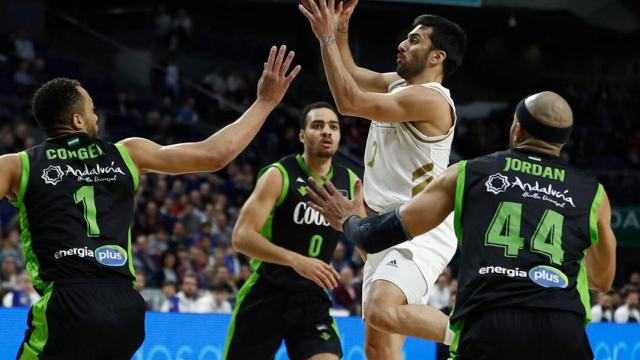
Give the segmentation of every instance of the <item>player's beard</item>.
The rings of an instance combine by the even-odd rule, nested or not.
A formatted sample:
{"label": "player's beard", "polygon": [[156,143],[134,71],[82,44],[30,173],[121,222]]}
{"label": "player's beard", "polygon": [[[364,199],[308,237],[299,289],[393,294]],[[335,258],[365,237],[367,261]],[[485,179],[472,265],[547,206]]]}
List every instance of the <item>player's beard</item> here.
{"label": "player's beard", "polygon": [[404,79],[407,80],[411,79],[417,76],[425,70],[427,66],[427,58],[420,58],[412,60],[409,60],[405,57],[403,62],[398,63],[396,71],[399,76]]}

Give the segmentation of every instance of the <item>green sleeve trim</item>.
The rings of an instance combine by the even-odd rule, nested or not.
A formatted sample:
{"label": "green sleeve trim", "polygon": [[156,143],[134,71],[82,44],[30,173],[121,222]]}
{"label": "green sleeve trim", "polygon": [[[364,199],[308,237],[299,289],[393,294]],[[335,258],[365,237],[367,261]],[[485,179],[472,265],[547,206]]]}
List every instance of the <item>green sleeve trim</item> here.
{"label": "green sleeve trim", "polygon": [[19,205],[23,200],[27,187],[30,174],[30,163],[28,155],[24,150],[18,153],[21,163],[21,177],[16,201],[10,201],[10,204],[15,207],[19,207]]}
{"label": "green sleeve trim", "polygon": [[590,214],[589,222],[590,232],[591,246],[595,246],[599,241],[599,236],[597,222],[597,212],[600,206],[604,193],[604,189],[602,185],[598,183],[598,188],[593,200],[591,207]]}
{"label": "green sleeve trim", "polygon": [[579,294],[581,302],[583,305],[585,313],[584,323],[585,327],[589,324],[592,318],[591,311],[591,306],[589,290],[588,279],[586,267],[583,258],[579,262],[580,267],[577,279],[577,283],[576,287]]}
{"label": "green sleeve trim", "polygon": [[49,285],[45,291],[44,296],[37,302],[33,306],[31,310],[32,316],[31,324],[34,330],[23,344],[22,353],[19,359],[24,360],[39,359],[48,339],[48,326],[46,313],[48,305],[52,295],[53,286]]}
{"label": "green sleeve trim", "polygon": [[124,161],[128,168],[131,174],[133,179],[134,191],[137,191],[139,180],[138,170],[135,164],[131,158],[129,152],[123,144],[119,143],[115,145]]}
{"label": "green sleeve trim", "polygon": [[464,320],[459,320],[454,323],[449,325],[449,328],[454,332],[454,336],[450,345],[449,350],[449,355],[448,360],[453,360],[457,359],[458,355],[458,350],[461,337],[464,326]]}
{"label": "green sleeve trim", "polygon": [[223,359],[228,359],[228,353],[235,330],[237,315],[241,307],[243,302],[246,297],[251,291],[252,287],[258,282],[259,276],[255,271],[245,283],[238,292],[234,309],[232,315],[231,321],[230,321],[225,344]]}
{"label": "green sleeve trim", "polygon": [[349,199],[353,199],[355,195],[355,186],[356,182],[358,179],[357,175],[350,169],[347,168],[348,173],[349,177]]}
{"label": "green sleeve trim", "polygon": [[273,163],[261,169],[258,174],[258,179],[270,168],[277,168],[282,174],[283,178],[282,189],[280,194],[276,202],[276,207],[282,204],[287,196],[289,188],[289,178],[287,170],[279,163]]}
{"label": "green sleeve trim", "polygon": [[466,169],[467,161],[463,160],[458,163],[458,174],[456,182],[455,200],[454,211],[454,227],[456,236],[458,240],[459,245],[462,245],[463,238],[462,219],[463,208],[464,194],[466,174]]}

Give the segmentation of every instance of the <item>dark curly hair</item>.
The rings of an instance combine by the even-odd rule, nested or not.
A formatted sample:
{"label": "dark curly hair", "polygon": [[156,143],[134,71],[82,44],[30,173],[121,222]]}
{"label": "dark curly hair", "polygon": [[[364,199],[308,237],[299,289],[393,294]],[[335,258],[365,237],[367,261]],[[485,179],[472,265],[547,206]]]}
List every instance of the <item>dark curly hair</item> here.
{"label": "dark curly hair", "polygon": [[414,20],[413,28],[419,25],[432,28],[430,39],[432,43],[432,49],[445,51],[446,57],[443,65],[445,77],[453,74],[461,64],[466,50],[467,40],[466,34],[462,28],[456,23],[450,20],[440,16],[427,14],[419,16]]}
{"label": "dark curly hair", "polygon": [[80,113],[82,110],[82,96],[78,89],[81,85],[79,81],[66,78],[55,78],[43,84],[35,93],[32,100],[32,109],[37,122],[45,133],[49,135],[58,129],[67,126],[70,119],[74,113]]}

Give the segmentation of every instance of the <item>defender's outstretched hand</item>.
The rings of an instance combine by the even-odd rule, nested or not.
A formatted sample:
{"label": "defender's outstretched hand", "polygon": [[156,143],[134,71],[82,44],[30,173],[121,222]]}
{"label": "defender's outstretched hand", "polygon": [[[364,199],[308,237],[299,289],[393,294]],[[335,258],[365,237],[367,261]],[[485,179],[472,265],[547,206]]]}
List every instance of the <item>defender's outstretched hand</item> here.
{"label": "defender's outstretched hand", "polygon": [[343,231],[342,225],[346,219],[353,215],[366,217],[366,212],[364,206],[361,181],[358,179],[355,185],[353,200],[348,199],[338,191],[329,179],[323,175],[324,187],[310,177],[309,181],[314,189],[308,186],[306,188],[312,200],[308,205],[320,212],[333,228],[339,231]]}
{"label": "defender's outstretched hand", "polygon": [[301,69],[301,65],[297,65],[287,76],[286,74],[295,56],[295,52],[291,51],[284,57],[287,49],[284,44],[278,50],[276,46],[272,47],[267,61],[264,65],[262,76],[258,82],[257,91],[257,100],[268,103],[274,107],[278,105],[282,100],[293,79],[297,76]]}

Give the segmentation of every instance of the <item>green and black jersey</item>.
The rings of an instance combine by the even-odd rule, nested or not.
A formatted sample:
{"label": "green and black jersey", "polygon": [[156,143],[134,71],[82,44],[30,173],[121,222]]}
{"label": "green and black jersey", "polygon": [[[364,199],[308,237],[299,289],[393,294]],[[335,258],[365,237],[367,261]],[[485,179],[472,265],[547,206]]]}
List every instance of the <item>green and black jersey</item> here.
{"label": "green and black jersey", "polygon": [[[310,199],[305,189],[308,177],[313,176],[305,163],[301,155],[291,155],[262,169],[259,175],[263,174],[268,168],[275,167],[283,174],[283,187],[276,204],[262,230],[262,235],[277,245],[300,254],[317,258],[329,264],[341,233],[333,229],[320,213],[306,204]],[[298,274],[290,267],[253,260],[252,264],[254,269],[259,275],[275,285],[282,288],[294,290],[318,289],[316,284]],[[340,192],[351,198],[357,177],[351,170],[333,163],[328,177]],[[316,178],[321,184],[322,179]]]}
{"label": "green and black jersey", "polygon": [[452,323],[473,312],[508,306],[560,310],[576,313],[589,320],[590,314],[587,274],[583,259],[586,249],[598,242],[596,213],[604,192],[603,187],[594,179],[559,159],[532,152],[508,150],[460,163],[455,198],[455,228],[461,250],[459,289],[456,305],[452,315]]}
{"label": "green and black jersey", "polygon": [[27,260],[27,268],[36,289],[42,293],[52,282],[70,279],[118,279],[135,280],[131,258],[130,228],[133,215],[133,203],[138,181],[137,171],[124,146],[93,138],[83,133],[77,133],[52,139],[20,153],[22,165],[22,174],[18,197],[14,203],[19,209],[22,239]]}

